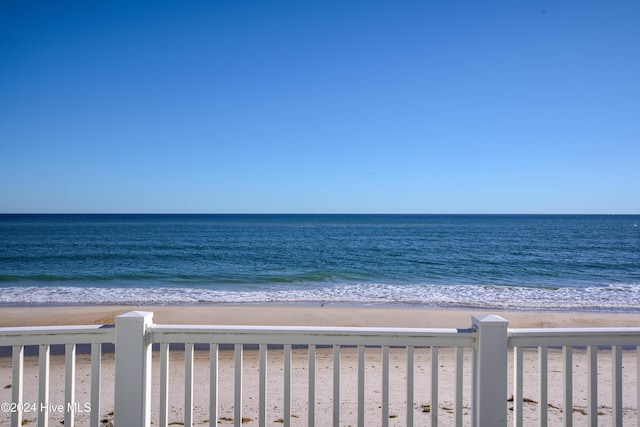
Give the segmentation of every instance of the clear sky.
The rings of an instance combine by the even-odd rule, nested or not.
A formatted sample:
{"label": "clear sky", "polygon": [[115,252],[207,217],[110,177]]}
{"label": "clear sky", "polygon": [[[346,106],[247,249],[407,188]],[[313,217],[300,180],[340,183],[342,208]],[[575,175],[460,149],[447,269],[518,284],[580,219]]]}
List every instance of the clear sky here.
{"label": "clear sky", "polygon": [[53,1],[3,0],[0,4],[0,212],[387,213],[640,213],[640,1],[566,1],[357,1],[229,1]]}

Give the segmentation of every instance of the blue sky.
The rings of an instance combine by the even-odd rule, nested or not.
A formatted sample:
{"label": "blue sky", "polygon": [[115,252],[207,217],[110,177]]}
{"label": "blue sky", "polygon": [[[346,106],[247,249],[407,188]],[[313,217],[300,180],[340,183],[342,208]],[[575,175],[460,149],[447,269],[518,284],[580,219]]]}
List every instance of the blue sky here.
{"label": "blue sky", "polygon": [[490,213],[640,213],[640,1],[625,1],[277,1],[55,1],[5,0],[0,3],[0,212]]}

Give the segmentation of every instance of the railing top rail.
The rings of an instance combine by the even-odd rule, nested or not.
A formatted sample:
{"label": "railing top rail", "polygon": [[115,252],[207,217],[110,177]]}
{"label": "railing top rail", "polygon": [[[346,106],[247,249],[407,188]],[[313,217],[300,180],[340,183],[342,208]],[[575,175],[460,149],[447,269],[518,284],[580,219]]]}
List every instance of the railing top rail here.
{"label": "railing top rail", "polygon": [[[248,344],[316,344],[444,346],[461,347],[474,347],[476,337],[473,329],[432,328],[393,328],[290,326],[202,325],[177,325],[155,324],[150,327],[149,343],[185,342],[202,343],[210,342]],[[514,328],[508,329],[509,346],[603,346],[622,345],[627,346],[640,345],[640,327],[625,327],[623,328]],[[115,328],[111,325],[75,325],[62,326],[0,327],[0,346],[79,343],[115,343]]]}
{"label": "railing top rail", "polygon": [[622,328],[535,328],[509,329],[508,333],[509,347],[524,346],[585,346],[640,345],[640,328],[630,327]]}
{"label": "railing top rail", "polygon": [[206,331],[228,331],[232,332],[241,331],[256,331],[264,333],[293,333],[306,332],[320,334],[330,333],[345,334],[391,334],[414,335],[430,335],[457,334],[461,330],[453,328],[411,328],[389,327],[350,327],[320,326],[282,326],[248,325],[204,325],[182,324],[155,324],[150,328],[155,331],[173,329]]}
{"label": "railing top rail", "polygon": [[150,327],[151,342],[158,343],[182,342],[203,343],[211,342],[224,343],[253,344],[311,344],[368,345],[437,346],[470,347],[475,344],[475,334],[472,330],[411,328],[380,328],[346,327],[270,326],[184,325],[165,325],[157,324]]}
{"label": "railing top rail", "polygon": [[567,335],[569,334],[586,336],[594,334],[615,334],[636,335],[640,335],[640,327],[592,327],[588,328],[509,328],[509,335],[532,335],[536,334],[551,335]]}
{"label": "railing top rail", "polygon": [[63,325],[61,326],[30,326],[8,327],[0,327],[0,334],[23,334],[43,332],[43,331],[57,333],[55,332],[64,333],[72,333],[76,331],[86,331],[107,330],[114,329],[114,325]]}
{"label": "railing top rail", "polygon": [[115,328],[111,325],[78,325],[76,326],[45,326],[23,327],[0,327],[0,346],[23,345],[56,344],[69,344],[110,343],[115,343]]}

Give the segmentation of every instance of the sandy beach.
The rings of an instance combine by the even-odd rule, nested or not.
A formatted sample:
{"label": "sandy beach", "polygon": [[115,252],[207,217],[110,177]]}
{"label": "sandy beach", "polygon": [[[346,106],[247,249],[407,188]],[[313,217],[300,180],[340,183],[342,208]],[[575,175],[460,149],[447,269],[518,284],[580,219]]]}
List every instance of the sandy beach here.
{"label": "sandy beach", "polygon": [[88,305],[79,306],[0,307],[0,327],[13,326],[35,326],[113,324],[117,315],[130,311],[149,311],[154,313],[154,323],[163,324],[248,325],[270,325],[384,327],[463,328],[471,326],[471,315],[498,314],[508,320],[510,328],[559,327],[640,327],[640,314],[631,313],[502,311],[470,308],[466,309],[455,308],[447,309],[396,307],[356,306],[280,305],[171,305],[149,306],[125,305]]}
{"label": "sandy beach", "polygon": [[[392,307],[302,306],[214,306],[198,305],[193,306],[97,306],[51,307],[4,307],[0,309],[0,326],[72,325],[77,324],[112,324],[116,315],[133,310],[154,312],[154,322],[162,324],[197,324],[280,325],[465,328],[471,326],[471,315],[498,314],[508,319],[512,328],[539,327],[640,327],[640,315],[619,313],[509,312],[463,309],[435,309]],[[357,421],[356,395],[357,385],[357,349],[343,347],[341,357],[341,425],[355,425]],[[415,351],[414,425],[430,425],[431,401],[429,389],[431,356],[429,348]],[[305,348],[295,348],[292,357],[292,424],[302,426],[307,424],[308,353]],[[319,348],[317,355],[317,378],[316,411],[317,425],[331,425],[333,356],[331,349]],[[401,426],[406,424],[406,354],[404,349],[391,349],[392,380],[390,386],[390,425]],[[379,425],[381,414],[381,351],[369,347],[366,351],[366,409],[367,425]],[[440,349],[439,354],[439,391],[438,410],[441,426],[453,423],[454,371],[453,349]],[[268,420],[271,425],[281,425],[283,412],[282,349],[269,350],[268,363]],[[195,354],[194,415],[195,425],[209,425],[209,352],[201,349]],[[258,397],[258,350],[246,350],[244,354],[243,417],[247,426],[257,425]],[[219,367],[220,389],[218,425],[231,425],[233,421],[233,351],[221,349]],[[184,373],[183,350],[172,350],[170,369],[170,422],[179,426],[183,419]],[[574,426],[586,425],[587,394],[586,350],[574,349]],[[549,354],[549,425],[560,425],[564,416],[562,409],[562,387],[552,384],[560,378],[561,350],[550,349]],[[611,425],[611,364],[608,349],[599,351],[599,425]],[[636,421],[636,353],[626,350],[623,355],[624,383],[624,423]],[[525,353],[525,424],[537,418],[537,352],[528,349]],[[101,418],[108,421],[113,417],[113,354],[105,353],[103,357]],[[51,356],[51,403],[61,403],[64,395],[64,356]],[[90,362],[87,354],[77,354],[76,402],[88,402]],[[26,356],[25,361],[25,402],[37,402],[38,356]],[[0,357],[0,402],[11,400],[11,359]],[[464,425],[470,425],[470,350],[465,350]],[[151,420],[157,425],[159,404],[158,355],[154,353],[154,374]],[[36,414],[25,414],[26,425],[35,425]],[[50,425],[57,425],[63,414],[50,414]],[[0,412],[0,425],[9,425],[9,414]],[[76,425],[87,425],[87,416],[79,413]]]}

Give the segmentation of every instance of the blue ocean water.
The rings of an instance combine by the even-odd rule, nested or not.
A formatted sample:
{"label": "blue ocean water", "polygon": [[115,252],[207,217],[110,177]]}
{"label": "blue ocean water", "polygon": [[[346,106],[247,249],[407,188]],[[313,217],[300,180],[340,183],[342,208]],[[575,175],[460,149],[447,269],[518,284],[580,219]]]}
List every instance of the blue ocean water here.
{"label": "blue ocean water", "polygon": [[570,215],[0,215],[0,305],[112,303],[158,304],[207,303],[273,303],[424,306],[640,312],[640,216]]}

